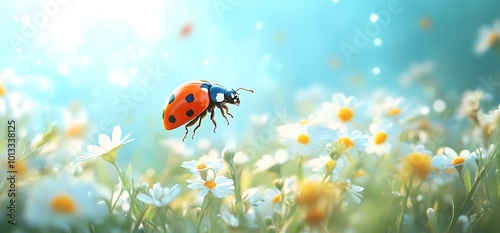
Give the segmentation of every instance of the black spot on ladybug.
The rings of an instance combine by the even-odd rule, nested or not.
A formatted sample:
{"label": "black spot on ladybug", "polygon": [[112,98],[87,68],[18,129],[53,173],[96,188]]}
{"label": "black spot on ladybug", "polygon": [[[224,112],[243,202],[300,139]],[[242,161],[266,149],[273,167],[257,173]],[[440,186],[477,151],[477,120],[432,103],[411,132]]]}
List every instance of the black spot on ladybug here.
{"label": "black spot on ladybug", "polygon": [[168,104],[171,104],[175,99],[175,95],[173,94],[172,94],[169,99]]}
{"label": "black spot on ladybug", "polygon": [[162,111],[162,119],[164,119],[164,115],[165,111]]}
{"label": "black spot on ladybug", "polygon": [[187,116],[190,117],[194,115],[194,111],[192,110],[188,110],[186,113]]}
{"label": "black spot on ladybug", "polygon": [[192,94],[188,94],[190,95],[187,95],[185,99],[186,101],[186,102],[190,103],[194,101],[194,95]]}
{"label": "black spot on ladybug", "polygon": [[171,123],[175,123],[176,122],[176,118],[172,115],[170,115],[169,118],[169,122]]}

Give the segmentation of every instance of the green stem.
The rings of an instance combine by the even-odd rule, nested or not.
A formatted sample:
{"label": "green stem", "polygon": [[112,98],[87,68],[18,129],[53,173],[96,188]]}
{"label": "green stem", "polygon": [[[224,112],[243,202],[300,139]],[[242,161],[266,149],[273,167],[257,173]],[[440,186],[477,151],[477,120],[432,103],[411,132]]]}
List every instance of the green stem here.
{"label": "green stem", "polygon": [[284,220],[286,215],[285,202],[285,192],[283,187],[280,191],[280,203],[281,215],[278,216],[280,216],[279,223],[277,220],[276,226],[280,226],[277,224],[280,223],[283,218]]}
{"label": "green stem", "polygon": [[290,218],[286,221],[285,222],[279,232],[281,233],[285,233],[288,232],[288,227],[292,224],[296,222],[296,216],[297,216],[299,211],[297,209]]}
{"label": "green stem", "polygon": [[299,156],[298,161],[298,181],[299,193],[301,188],[303,177],[303,157],[301,156]]}
{"label": "green stem", "polygon": [[205,196],[201,209],[199,217],[198,215],[197,226],[199,232],[200,230],[200,226],[201,224],[206,211],[208,210],[210,205],[212,201],[212,195],[210,192]]}
{"label": "green stem", "polygon": [[491,164],[491,162],[489,158],[477,177],[473,184],[469,193],[457,213],[453,215],[453,217],[450,223],[447,228],[446,232],[450,232],[451,226],[453,225],[464,210],[471,200],[474,193],[479,184],[482,179],[486,174]]}
{"label": "green stem", "polygon": [[[119,201],[119,199],[123,193],[124,189],[122,187],[121,190],[114,203],[112,201],[114,200],[111,200],[111,203],[113,203],[109,210],[109,211],[110,216],[116,206],[118,201]],[[112,197],[113,199],[113,196]]]}
{"label": "green stem", "polygon": [[[493,136],[489,139],[492,141],[497,142],[494,144],[494,148],[493,155],[496,159],[497,165],[497,182],[498,186],[497,191],[497,203],[500,204],[500,152],[499,154],[500,148],[499,150],[500,144],[500,129],[497,125],[497,129],[496,129],[494,134],[492,133]],[[497,119],[497,124],[500,125],[500,119]]]}
{"label": "green stem", "polygon": [[91,224],[89,224],[89,230],[91,233],[95,233],[96,231],[95,232],[95,227]]}
{"label": "green stem", "polygon": [[167,232],[166,226],[164,225],[166,225],[166,221],[164,215],[165,214],[166,216],[166,211],[163,211],[163,209],[158,209],[158,213],[160,214],[158,214],[160,217],[160,219],[162,223],[163,232]]}
{"label": "green stem", "polygon": [[230,169],[232,178],[234,183],[235,191],[235,199],[236,205],[242,204],[241,203],[241,193],[240,180],[239,180],[234,167],[233,167]]}
{"label": "green stem", "polygon": [[236,216],[240,222],[240,226],[244,225],[245,223],[244,212],[244,208],[242,202],[241,192],[241,188],[239,176],[241,174],[237,174],[236,168],[233,162],[228,166],[230,174],[234,184],[235,205],[235,209],[234,211]]}
{"label": "green stem", "polygon": [[410,176],[410,180],[408,186],[406,186],[406,192],[403,204],[402,210],[400,215],[399,222],[398,233],[402,231],[403,221],[404,215],[406,210],[407,204],[408,199],[410,195],[411,189],[413,185],[413,176],[414,175]]}
{"label": "green stem", "polygon": [[134,213],[135,203],[135,196],[129,192],[130,203],[129,212],[128,214],[131,219],[133,214]]}
{"label": "green stem", "polygon": [[[498,183],[497,188],[497,203],[498,201],[500,205],[500,157],[497,153],[496,156],[495,155],[497,162],[497,185]],[[500,146],[500,143],[498,143],[498,144],[494,146],[496,147]]]}
{"label": "green stem", "polygon": [[140,216],[140,217],[137,222],[133,231],[133,232],[137,232],[145,215],[149,209],[151,205],[148,205],[144,210]]}
{"label": "green stem", "polygon": [[129,182],[128,177],[120,170],[116,164],[117,163],[112,163],[119,175],[120,179],[122,183],[122,190],[125,189],[129,195],[130,201],[130,207],[128,213],[129,218],[132,218],[132,216],[135,206],[135,194],[133,186],[133,183],[130,184],[130,190],[125,187],[125,182]]}
{"label": "green stem", "polygon": [[333,171],[329,169],[327,165],[325,165],[324,171],[324,175],[321,181],[321,183],[325,183],[324,182],[333,175],[332,174]]}

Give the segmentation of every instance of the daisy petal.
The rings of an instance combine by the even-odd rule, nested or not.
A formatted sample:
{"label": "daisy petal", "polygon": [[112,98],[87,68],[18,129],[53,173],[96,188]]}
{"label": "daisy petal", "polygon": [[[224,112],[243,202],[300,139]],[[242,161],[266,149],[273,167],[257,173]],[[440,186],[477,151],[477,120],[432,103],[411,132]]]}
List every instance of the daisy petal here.
{"label": "daisy petal", "polygon": [[[121,141],[120,137],[121,139],[122,132],[120,127],[119,126],[115,126],[112,133],[112,141],[113,145],[114,145],[120,142]],[[126,139],[130,134],[130,133],[124,138],[125,141]]]}

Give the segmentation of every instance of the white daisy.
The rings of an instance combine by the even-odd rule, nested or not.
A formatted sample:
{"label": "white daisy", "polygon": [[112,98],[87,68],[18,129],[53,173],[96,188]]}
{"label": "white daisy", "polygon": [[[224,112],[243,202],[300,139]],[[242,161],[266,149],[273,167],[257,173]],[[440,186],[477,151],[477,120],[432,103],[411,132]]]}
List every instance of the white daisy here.
{"label": "white daisy", "polygon": [[27,223],[33,227],[46,227],[53,226],[68,231],[71,226],[87,222],[99,222],[103,220],[108,213],[108,206],[104,203],[99,202],[100,199],[104,199],[104,195],[99,192],[99,188],[94,184],[85,182],[64,176],[65,177],[49,177],[40,179],[33,183],[33,185],[27,187],[27,196],[23,213]]}
{"label": "white daisy", "polygon": [[237,228],[239,226],[239,222],[237,218],[232,214],[228,211],[225,211],[221,213],[223,214],[218,214],[218,217],[220,217],[220,219],[228,225],[233,228]]}
{"label": "white daisy", "polygon": [[189,161],[186,161],[182,163],[181,167],[188,169],[189,169],[192,174],[196,175],[203,171],[212,170],[216,172],[222,167],[223,167],[223,160],[219,159],[215,161],[197,161],[193,160]]}
{"label": "white daisy", "polygon": [[116,160],[116,154],[118,149],[123,145],[134,140],[134,139],[127,140],[130,135],[130,133],[123,138],[121,138],[122,134],[121,128],[119,126],[115,126],[113,130],[111,138],[105,133],[99,135],[98,141],[100,145],[88,145],[87,148],[90,153],[86,155],[80,156],[75,159],[72,163],[76,163],[96,158],[101,157],[106,161],[114,163]]}
{"label": "white daisy", "polygon": [[496,20],[498,21],[495,21],[492,27],[490,28],[486,26],[481,27],[479,33],[479,37],[476,43],[475,50],[475,54],[480,55],[484,54],[488,50],[493,47],[499,47],[500,45],[500,20]]}
{"label": "white daisy", "polygon": [[432,158],[432,165],[433,171],[430,176],[430,177],[436,184],[441,185],[449,184],[453,182],[455,178],[459,176],[458,172],[451,164],[448,158],[444,155],[437,155]]}
{"label": "white daisy", "polygon": [[[230,227],[233,228],[238,228],[239,226],[239,221],[237,217],[232,213],[234,210],[234,201],[232,204],[226,203],[221,206],[221,211],[220,209],[221,214],[217,214],[217,215],[220,219],[221,220]],[[258,226],[256,223],[257,215],[255,211],[252,207],[243,206],[244,217],[245,221],[245,227],[250,228],[257,228]]]}
{"label": "white daisy", "polygon": [[[273,216],[273,214],[282,210],[282,203],[286,206],[286,202],[282,202],[284,200],[281,191],[275,188],[269,188],[264,190],[260,189],[260,194],[257,199],[254,200],[255,204],[253,207],[259,216]],[[285,190],[285,197],[291,193]]]}
{"label": "white daisy", "polygon": [[261,159],[257,160],[255,164],[256,170],[254,171],[258,172],[267,171],[273,167],[282,165],[288,161],[289,157],[287,151],[286,151],[282,149],[278,149],[275,153],[274,157],[271,156],[267,154],[263,155]]}
{"label": "white daisy", "polygon": [[481,127],[482,128],[489,134],[490,134],[497,128],[500,123],[500,104],[497,109],[491,110],[487,113],[480,113],[478,117]]}
{"label": "white daisy", "polygon": [[279,126],[276,129],[278,133],[281,138],[281,143],[288,146],[288,150],[292,155],[305,156],[310,156],[320,152],[324,146],[320,140],[320,128],[314,125],[310,125],[307,121],[303,121],[299,123],[295,123]]}
{"label": "white daisy", "polygon": [[168,205],[175,197],[179,195],[180,191],[181,191],[177,184],[170,188],[164,187],[166,188],[162,188],[159,182],[158,182],[153,185],[153,188],[148,189],[149,195],[147,195],[143,193],[138,194],[137,199],[145,203],[150,205],[154,205],[157,207],[162,207]]}
{"label": "white daisy", "polygon": [[407,121],[416,115],[417,112],[412,108],[411,109],[411,104],[407,103],[404,98],[400,97],[396,98],[387,96],[383,99],[382,103],[374,105],[373,111],[375,116],[374,118],[375,120],[384,119],[390,120],[396,123],[404,124]]}
{"label": "white daisy", "polygon": [[366,150],[368,139],[368,135],[363,135],[360,131],[356,130],[348,130],[343,132],[338,132],[336,135],[330,136],[330,134],[322,139],[328,142],[334,142],[337,146],[341,146],[343,149],[343,151],[355,156],[359,154],[358,153]]}
{"label": "white daisy", "polygon": [[367,153],[373,153],[379,155],[383,155],[390,152],[393,143],[397,142],[399,134],[400,133],[396,126],[391,123],[387,122],[377,122],[371,124],[369,128],[370,132],[372,135],[368,142]]}
{"label": "white daisy", "polygon": [[[250,194],[248,198],[246,198],[258,214],[260,216],[272,216],[276,212],[280,212],[284,208],[288,208],[287,201],[293,198],[295,192],[298,188],[296,184],[298,183],[296,175],[285,179],[282,182],[282,188],[283,194],[277,187],[271,188],[259,188],[251,191],[255,194]],[[283,200],[284,207],[281,205]]]}
{"label": "white daisy", "polygon": [[242,199],[246,206],[254,207],[260,205],[263,201],[264,189],[261,187],[256,187],[254,188],[250,188],[244,191],[242,195]]}
{"label": "white daisy", "polygon": [[339,179],[337,183],[336,184],[340,189],[343,192],[347,194],[358,204],[360,204],[361,201],[362,200],[360,199],[364,197],[359,193],[364,190],[364,188],[355,184],[354,186],[348,178],[347,181],[343,181]]}
{"label": "white daisy", "polygon": [[491,100],[492,96],[489,94],[479,89],[474,90],[476,91],[466,91],[463,95],[461,101],[461,103],[458,110],[458,116],[461,117],[469,117],[473,119],[477,119],[477,114],[480,110],[480,101],[485,100]]}
{"label": "white daisy", "polygon": [[[474,154],[467,150],[462,150],[458,155],[456,151],[449,147],[443,147],[438,149],[436,153],[438,157],[439,156],[442,157],[445,164],[439,166],[446,168],[447,167],[455,167],[474,161],[475,157]],[[436,166],[438,166],[439,160],[435,161],[437,162]]]}
{"label": "white daisy", "polygon": [[345,164],[343,159],[333,160],[328,156],[326,155],[321,155],[317,158],[312,159],[307,163],[311,168],[312,166],[312,171],[319,174],[324,174],[325,170],[326,169],[338,177],[341,171],[345,168]]}
{"label": "white daisy", "polygon": [[200,178],[193,180],[186,180],[191,185],[186,186],[191,189],[200,189],[199,196],[207,196],[208,192],[212,192],[216,197],[221,198],[225,198],[228,194],[232,194],[234,189],[234,181],[223,176],[214,178],[214,180],[204,180]]}
{"label": "white daisy", "polygon": [[341,132],[345,131],[348,127],[352,126],[354,122],[358,115],[361,115],[357,111],[359,107],[359,104],[355,97],[351,96],[347,97],[342,93],[337,93],[332,96],[332,102],[323,103],[323,110],[319,112],[319,117],[322,122],[333,129],[337,129],[341,131]]}
{"label": "white daisy", "polygon": [[[281,191],[275,188],[265,189],[264,196],[265,202],[267,202],[274,206],[279,205],[281,202],[283,197]],[[275,209],[278,210],[280,209]]]}

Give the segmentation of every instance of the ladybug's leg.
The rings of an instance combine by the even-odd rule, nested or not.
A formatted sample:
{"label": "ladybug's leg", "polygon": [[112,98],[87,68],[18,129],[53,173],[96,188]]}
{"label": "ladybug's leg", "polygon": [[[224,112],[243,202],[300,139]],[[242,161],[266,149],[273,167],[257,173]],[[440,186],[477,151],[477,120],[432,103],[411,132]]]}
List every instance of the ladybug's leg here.
{"label": "ladybug's leg", "polygon": [[216,103],[216,107],[220,109],[222,116],[225,118],[228,125],[230,124],[229,121],[224,112],[222,105],[218,103],[217,105]]}
{"label": "ladybug's leg", "polygon": [[188,127],[190,127],[196,123],[200,117],[201,116],[198,116],[195,118],[186,125],[185,128],[186,132],[182,140],[184,142],[185,139],[188,134]]}
{"label": "ladybug's leg", "polygon": [[197,118],[199,118],[198,125],[194,128],[193,132],[192,139],[194,139],[194,134],[195,136],[196,131],[201,125],[202,120],[204,119],[207,114],[207,110],[203,111]]}
{"label": "ladybug's leg", "polygon": [[216,132],[217,124],[214,117],[215,117],[215,112],[214,110],[216,109],[212,109],[210,118],[214,125],[214,133]]}
{"label": "ladybug's leg", "polygon": [[229,112],[229,108],[225,103],[221,103],[222,106],[226,112],[226,115],[227,113],[230,117],[231,115],[231,118],[234,118],[232,114],[230,113]]}

